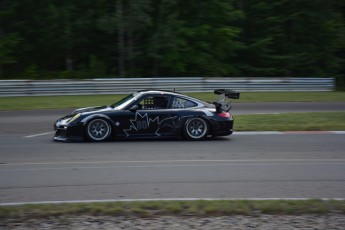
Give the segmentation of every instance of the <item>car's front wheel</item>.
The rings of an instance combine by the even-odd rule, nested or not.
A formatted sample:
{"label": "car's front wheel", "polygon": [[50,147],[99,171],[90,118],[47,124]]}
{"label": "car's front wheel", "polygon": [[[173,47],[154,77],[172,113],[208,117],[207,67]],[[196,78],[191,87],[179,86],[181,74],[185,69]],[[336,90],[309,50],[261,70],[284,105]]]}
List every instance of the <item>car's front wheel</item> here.
{"label": "car's front wheel", "polygon": [[184,126],[184,137],[188,140],[202,140],[206,138],[208,134],[209,130],[209,127],[207,123],[204,119],[196,117],[188,119]]}
{"label": "car's front wheel", "polygon": [[111,134],[111,126],[107,120],[101,119],[97,118],[99,119],[95,119],[89,122],[86,127],[85,133],[88,140],[96,142],[105,141],[109,139]]}

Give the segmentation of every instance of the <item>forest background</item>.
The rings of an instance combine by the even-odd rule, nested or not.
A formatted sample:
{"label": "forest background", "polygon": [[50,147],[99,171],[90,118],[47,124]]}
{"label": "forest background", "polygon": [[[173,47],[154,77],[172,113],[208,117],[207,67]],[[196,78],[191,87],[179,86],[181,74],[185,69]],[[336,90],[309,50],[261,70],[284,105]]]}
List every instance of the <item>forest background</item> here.
{"label": "forest background", "polygon": [[70,79],[132,77],[308,77],[336,77],[338,86],[345,86],[345,1],[339,0],[152,0],[0,0],[0,79],[57,79],[66,78]]}

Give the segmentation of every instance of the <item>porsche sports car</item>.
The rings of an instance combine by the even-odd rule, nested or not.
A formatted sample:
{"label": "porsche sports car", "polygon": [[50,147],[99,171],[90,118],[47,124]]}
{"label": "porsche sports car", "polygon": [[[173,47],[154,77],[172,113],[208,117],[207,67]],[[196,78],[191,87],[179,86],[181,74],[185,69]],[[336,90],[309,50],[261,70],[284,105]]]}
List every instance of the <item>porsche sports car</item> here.
{"label": "porsche sports car", "polygon": [[117,138],[156,138],[179,137],[189,140],[202,140],[210,136],[223,136],[232,134],[234,121],[232,115],[228,112],[231,108],[231,99],[239,99],[240,93],[235,91],[223,89],[218,89],[214,91],[218,98],[217,102],[210,103],[178,93],[170,91],[156,90],[144,90],[133,93],[112,105],[77,109],[70,114],[56,121],[54,125],[55,134],[53,139],[57,141],[80,141],[84,140],[96,142],[111,140]]}

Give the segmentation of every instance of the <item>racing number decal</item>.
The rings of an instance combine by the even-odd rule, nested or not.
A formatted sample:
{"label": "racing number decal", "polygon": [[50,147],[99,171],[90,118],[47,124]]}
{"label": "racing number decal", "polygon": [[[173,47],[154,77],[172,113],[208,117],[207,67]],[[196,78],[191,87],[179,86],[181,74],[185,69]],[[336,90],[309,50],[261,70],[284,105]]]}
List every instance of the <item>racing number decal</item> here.
{"label": "racing number decal", "polygon": [[137,130],[145,129],[149,128],[148,127],[147,121],[143,120],[142,121],[138,120],[140,121],[136,121],[136,126]]}
{"label": "racing number decal", "polygon": [[157,116],[153,119],[149,118],[148,114],[147,113],[143,114],[141,114],[138,112],[137,112],[134,119],[130,119],[130,125],[128,129],[126,129],[122,130],[126,133],[127,137],[131,135],[152,134],[154,134],[157,129],[159,129],[158,127],[159,125],[157,121],[159,120],[159,116]]}

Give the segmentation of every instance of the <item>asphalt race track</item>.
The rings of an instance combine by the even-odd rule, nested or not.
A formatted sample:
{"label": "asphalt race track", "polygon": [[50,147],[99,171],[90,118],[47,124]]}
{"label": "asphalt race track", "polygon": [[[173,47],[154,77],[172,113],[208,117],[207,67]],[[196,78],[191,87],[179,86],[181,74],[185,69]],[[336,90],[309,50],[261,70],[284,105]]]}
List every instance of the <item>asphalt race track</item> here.
{"label": "asphalt race track", "polygon": [[[231,136],[199,142],[168,140],[117,141],[104,143],[58,143],[52,141],[52,125],[55,119],[71,110],[47,110],[45,111],[20,111],[0,112],[0,203],[23,202],[128,199],[171,198],[345,198],[345,135],[328,133],[270,134],[235,134]],[[345,103],[265,103],[263,104],[234,104],[233,112],[238,114],[251,113],[270,113],[324,111],[345,111]]]}

